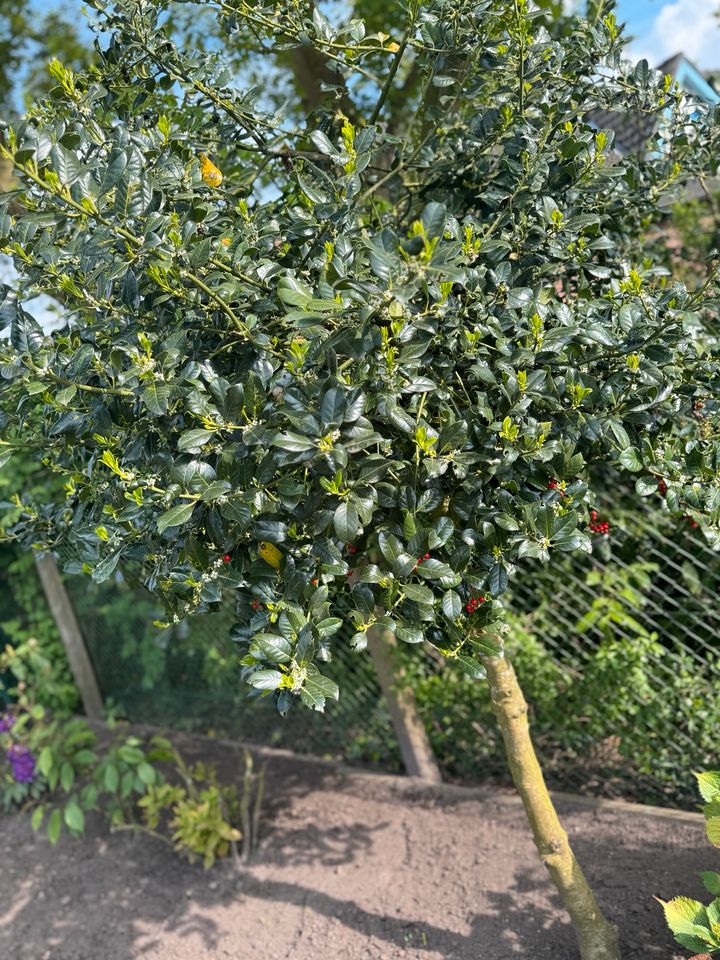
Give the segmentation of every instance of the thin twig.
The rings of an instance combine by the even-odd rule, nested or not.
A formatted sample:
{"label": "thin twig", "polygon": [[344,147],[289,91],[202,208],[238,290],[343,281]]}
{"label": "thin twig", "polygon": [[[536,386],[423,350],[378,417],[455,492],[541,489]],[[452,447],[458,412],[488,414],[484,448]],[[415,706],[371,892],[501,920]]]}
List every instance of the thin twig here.
{"label": "thin twig", "polygon": [[240,800],[240,816],[242,835],[242,863],[247,863],[250,858],[252,843],[252,829],[250,813],[250,802],[252,790],[252,769],[253,761],[250,752],[247,748],[244,752],[245,768],[243,776],[242,793]]}
{"label": "thin twig", "polygon": [[377,121],[383,106],[392,86],[393,81],[395,77],[415,26],[415,16],[413,15],[391,65],[369,122],[373,124]]}
{"label": "thin twig", "polygon": [[258,841],[259,823],[262,804],[264,798],[265,784],[266,764],[263,764],[259,772],[256,777],[256,785],[255,800],[253,808],[252,821],[252,848],[256,849]]}

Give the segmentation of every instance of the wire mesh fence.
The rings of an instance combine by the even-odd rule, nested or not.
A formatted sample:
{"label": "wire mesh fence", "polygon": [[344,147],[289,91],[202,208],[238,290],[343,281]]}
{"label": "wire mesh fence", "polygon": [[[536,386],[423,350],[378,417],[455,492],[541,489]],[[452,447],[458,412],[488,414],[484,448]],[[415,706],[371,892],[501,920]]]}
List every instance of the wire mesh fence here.
{"label": "wire mesh fence", "polygon": [[[233,604],[229,600],[218,612],[195,618],[161,632],[149,626],[158,613],[150,596],[117,582],[112,589],[69,578],[68,585],[103,693],[112,708],[132,720],[169,725],[178,729],[195,730],[295,750],[373,762],[391,769],[400,769],[400,761],[390,722],[370,660],[340,643],[339,654],[323,671],[339,682],[344,693],[325,716],[300,707],[284,718],[277,713],[272,697],[253,696],[246,685],[239,681],[238,647],[229,637],[234,618]],[[130,619],[117,620],[130,605],[126,594],[131,594],[136,602]]]}
{"label": "wire mesh fence", "polygon": [[[693,799],[693,770],[716,764],[720,718],[720,603],[716,594],[720,559],[688,521],[678,521],[662,508],[659,497],[642,498],[623,489],[612,494],[610,538],[598,538],[592,556],[554,558],[551,564],[528,566],[516,580],[508,602],[508,644],[529,701],[537,748],[552,787],[673,805]],[[251,698],[239,680],[238,649],[228,637],[234,613],[230,602],[218,612],[160,631],[151,625],[158,613],[150,596],[121,582],[99,586],[72,576],[67,582],[105,697],[130,720],[153,722],[372,764],[390,770],[401,769],[397,745],[369,656],[351,650],[348,631],[338,636],[334,658],[326,671],[341,685],[341,697],[323,716],[298,707],[285,720],[276,713],[271,698]],[[440,766],[448,778],[464,782],[505,777],[505,767],[485,685],[461,674],[451,662],[407,648],[401,651],[405,681],[411,684]]]}

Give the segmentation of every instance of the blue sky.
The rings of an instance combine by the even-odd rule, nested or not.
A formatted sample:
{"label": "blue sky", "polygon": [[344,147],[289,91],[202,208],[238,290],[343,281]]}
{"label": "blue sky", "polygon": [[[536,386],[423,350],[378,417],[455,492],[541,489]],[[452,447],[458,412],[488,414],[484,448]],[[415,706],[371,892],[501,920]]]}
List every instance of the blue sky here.
{"label": "blue sky", "polygon": [[649,31],[661,8],[667,5],[660,0],[619,0],[618,7],[618,18],[626,21],[633,32],[645,33]]}
{"label": "blue sky", "polygon": [[716,15],[720,8],[719,0],[618,0],[617,11],[618,20],[627,22],[628,33],[635,37],[630,53],[635,60],[644,57],[654,66],[675,53],[683,52],[702,69],[720,69],[720,21]]}

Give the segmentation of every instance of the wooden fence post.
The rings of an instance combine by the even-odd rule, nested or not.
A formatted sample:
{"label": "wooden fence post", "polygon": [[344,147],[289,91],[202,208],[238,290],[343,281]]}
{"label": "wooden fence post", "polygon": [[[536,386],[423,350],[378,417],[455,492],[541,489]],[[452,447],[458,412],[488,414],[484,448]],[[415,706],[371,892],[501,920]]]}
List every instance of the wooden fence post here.
{"label": "wooden fence post", "polygon": [[402,675],[398,668],[396,653],[396,641],[393,632],[375,627],[367,631],[368,648],[393,725],[398,741],[403,762],[407,773],[433,783],[440,783],[442,778],[425,729],[418,713],[413,691],[402,684]]}
{"label": "wooden fence post", "polygon": [[102,720],[103,710],[102,700],[96,678],[75,613],[59,572],[54,556],[50,552],[42,553],[34,553],[36,566],[49,607],[58,629],[68,658],[72,674],[79,691],[85,714],[90,721]]}

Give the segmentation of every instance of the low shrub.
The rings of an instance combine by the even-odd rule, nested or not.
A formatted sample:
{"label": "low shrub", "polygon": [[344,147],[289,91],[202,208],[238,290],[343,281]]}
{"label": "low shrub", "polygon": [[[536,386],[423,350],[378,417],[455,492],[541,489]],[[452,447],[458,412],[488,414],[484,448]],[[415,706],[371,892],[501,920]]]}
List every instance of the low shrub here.
{"label": "low shrub", "polygon": [[[564,619],[558,618],[556,605],[563,596],[549,591],[546,599],[527,612],[509,612],[507,647],[511,651],[530,706],[534,734],[550,781],[557,787],[622,793],[653,801],[686,796],[682,779],[693,766],[705,767],[716,754],[716,722],[712,719],[720,715],[719,660],[707,656],[702,670],[691,654],[669,638],[647,629],[642,613],[648,601],[654,565],[639,561],[625,567],[589,568],[573,587],[576,603],[563,605]],[[414,665],[411,681],[436,754],[447,775],[456,778],[476,780],[503,768],[501,747],[495,729],[488,691],[440,660],[428,666]],[[576,599],[583,583],[591,600]],[[558,581],[563,581],[563,569],[556,570]]]}
{"label": "low shrub", "polygon": [[[696,900],[680,896],[666,902],[661,901],[667,922],[678,943],[689,950],[700,951],[692,960],[708,960],[720,954],[720,872],[707,871],[700,874],[707,891],[715,898],[706,906]],[[707,772],[696,775],[701,796],[705,802],[704,811],[707,838],[716,847],[720,847],[720,772]]]}
{"label": "low shrub", "polygon": [[33,830],[44,828],[51,843],[55,845],[64,829],[72,836],[83,835],[88,811],[100,812],[114,830],[124,829],[147,832],[164,840],[191,862],[200,857],[206,868],[230,854],[239,859],[237,844],[242,841],[243,859],[248,859],[257,830],[264,788],[264,770],[254,773],[252,757],[247,751],[241,791],[234,785],[220,785],[214,766],[203,763],[188,765],[177,748],[165,738],[155,736],[145,741],[111,719],[104,731],[96,732],[84,718],[52,711],[34,699],[34,687],[25,680],[46,664],[32,639],[17,648],[8,646],[0,656],[0,675],[14,678],[13,686],[3,681],[11,703],[0,716],[0,809],[30,811]]}
{"label": "low shrub", "polygon": [[47,605],[31,553],[6,545],[0,546],[0,650],[5,649],[3,664],[0,668],[0,709],[11,702],[11,691],[18,683],[32,689],[34,702],[55,712],[69,713],[78,708],[79,698],[57,628]]}

